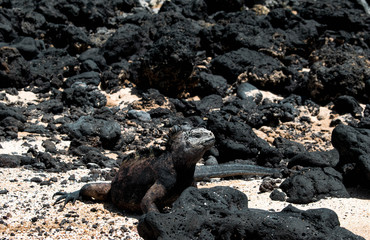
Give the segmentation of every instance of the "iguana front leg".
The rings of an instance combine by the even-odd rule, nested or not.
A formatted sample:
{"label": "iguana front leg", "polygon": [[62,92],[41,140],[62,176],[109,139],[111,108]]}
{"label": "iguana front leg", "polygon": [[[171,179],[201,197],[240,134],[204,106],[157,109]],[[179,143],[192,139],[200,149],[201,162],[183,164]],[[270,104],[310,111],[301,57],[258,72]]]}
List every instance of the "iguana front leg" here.
{"label": "iguana front leg", "polygon": [[88,183],[90,184],[85,184],[80,190],[73,192],[69,193],[65,192],[58,192],[53,195],[54,198],[57,194],[61,196],[55,200],[54,205],[63,201],[64,199],[64,206],[69,202],[75,203],[76,200],[81,198],[92,199],[99,201],[105,201],[110,200],[110,195],[111,183]]}
{"label": "iguana front leg", "polygon": [[159,210],[156,204],[155,205],[155,201],[162,199],[166,195],[167,191],[164,185],[156,181],[148,190],[142,200],[140,205],[143,212],[143,213],[152,212],[159,212]]}

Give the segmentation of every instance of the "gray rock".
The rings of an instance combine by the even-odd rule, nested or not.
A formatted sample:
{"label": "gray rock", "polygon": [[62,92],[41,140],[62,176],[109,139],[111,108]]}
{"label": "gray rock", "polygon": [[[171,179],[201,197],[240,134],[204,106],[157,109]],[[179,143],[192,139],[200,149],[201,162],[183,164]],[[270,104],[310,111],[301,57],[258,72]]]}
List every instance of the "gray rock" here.
{"label": "gray rock", "polygon": [[148,113],[143,111],[135,110],[129,110],[128,113],[127,112],[129,118],[134,119],[135,119],[145,122],[151,121],[151,115]]}
{"label": "gray rock", "polygon": [[243,83],[239,85],[237,89],[237,94],[240,98],[245,99],[250,98],[257,104],[258,104],[262,101],[263,95],[256,87],[249,83]]}

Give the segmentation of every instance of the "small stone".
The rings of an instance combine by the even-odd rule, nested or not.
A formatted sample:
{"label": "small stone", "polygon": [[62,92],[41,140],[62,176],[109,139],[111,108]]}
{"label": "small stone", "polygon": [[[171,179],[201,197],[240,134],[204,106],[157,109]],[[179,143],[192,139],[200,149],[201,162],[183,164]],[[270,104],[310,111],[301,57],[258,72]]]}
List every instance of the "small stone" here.
{"label": "small stone", "polygon": [[151,117],[149,113],[143,111],[133,110],[129,110],[127,114],[128,114],[128,116],[132,119],[137,119],[144,122],[147,122],[151,121]]}
{"label": "small stone", "polygon": [[2,189],[1,191],[0,189],[0,194],[7,194],[9,191],[6,189]]}
{"label": "small stone", "polygon": [[33,179],[32,177],[30,181],[32,182],[41,183],[42,181],[42,179],[38,177],[33,177]]}
{"label": "small stone", "polygon": [[276,189],[272,191],[270,195],[270,197],[272,200],[279,201],[283,201],[283,203],[286,199],[286,194],[283,192],[277,189]]}

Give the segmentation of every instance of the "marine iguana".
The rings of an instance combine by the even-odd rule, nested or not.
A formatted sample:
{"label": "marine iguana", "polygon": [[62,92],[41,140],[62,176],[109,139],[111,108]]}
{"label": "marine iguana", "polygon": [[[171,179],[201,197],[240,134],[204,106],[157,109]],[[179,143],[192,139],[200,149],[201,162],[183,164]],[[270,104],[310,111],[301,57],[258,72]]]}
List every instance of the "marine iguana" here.
{"label": "marine iguana", "polygon": [[186,129],[178,127],[170,131],[169,141],[168,145],[170,149],[163,153],[157,158],[153,157],[124,161],[112,182],[92,183],[85,184],[80,190],[70,193],[62,192],[58,192],[53,195],[60,195],[54,204],[64,201],[64,206],[69,202],[74,203],[77,199],[86,198],[104,201],[111,201],[118,207],[133,212],[145,212],[154,211],[159,212],[163,207],[171,205],[187,187],[194,185],[194,179],[199,180],[212,177],[222,177],[238,175],[271,175],[278,172],[278,170],[254,166],[239,164],[225,164],[213,166],[197,166],[197,171],[195,171],[197,162],[202,158],[203,154],[213,146],[215,142],[215,138],[212,132],[203,128]]}

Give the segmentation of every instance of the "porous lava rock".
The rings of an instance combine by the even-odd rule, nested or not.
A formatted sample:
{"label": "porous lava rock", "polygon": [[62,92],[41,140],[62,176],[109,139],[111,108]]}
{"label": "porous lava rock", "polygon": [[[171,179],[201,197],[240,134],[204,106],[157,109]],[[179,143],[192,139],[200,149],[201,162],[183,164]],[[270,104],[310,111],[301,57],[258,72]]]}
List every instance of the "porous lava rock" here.
{"label": "porous lava rock", "polygon": [[79,65],[77,58],[71,56],[65,51],[61,49],[53,48],[48,48],[39,56],[31,61],[30,70],[33,83],[38,89],[34,89],[34,92],[47,92],[54,88],[58,89],[63,87],[64,78],[67,78],[77,74],[77,71],[75,67]]}
{"label": "porous lava rock", "polygon": [[99,108],[105,106],[107,102],[107,98],[106,97],[96,86],[92,85],[87,85],[86,83],[80,82],[76,82],[69,88],[67,88],[63,91],[62,96],[62,101],[68,106],[91,107]]}
{"label": "porous lava rock", "polygon": [[18,88],[26,87],[30,82],[30,66],[29,62],[27,62],[16,48],[8,46],[4,46],[0,48],[0,87],[3,88],[13,87]]}
{"label": "porous lava rock", "polygon": [[231,161],[237,159],[253,160],[260,165],[271,166],[278,166],[282,156],[279,151],[260,138],[255,134],[250,126],[243,122],[233,122],[228,120],[218,112],[212,112],[209,116],[208,123],[208,127],[214,134],[217,140],[216,145],[219,152],[219,161],[222,162]]}
{"label": "porous lava rock", "polygon": [[339,171],[343,173],[344,179],[345,184],[352,185],[361,184],[361,185],[369,187],[370,179],[370,152],[369,148],[370,140],[370,129],[361,128],[357,128],[341,124],[333,130],[332,137],[332,142],[333,146],[337,149],[340,155],[340,161],[337,167]]}
{"label": "porous lava rock", "polygon": [[119,123],[113,120],[106,120],[93,118],[92,116],[82,116],[76,121],[72,123],[65,124],[64,130],[72,139],[75,138],[80,140],[89,142],[90,137],[91,138],[90,145],[100,145],[107,149],[112,149],[115,147],[121,136],[121,129]]}
{"label": "porous lava rock", "polygon": [[300,153],[289,159],[288,168],[299,165],[299,166],[310,167],[331,167],[335,168],[337,165],[339,161],[339,155],[338,150],[334,149],[332,150],[326,151],[304,152]]}
{"label": "porous lava rock", "polygon": [[370,64],[364,56],[368,56],[368,53],[364,51],[360,48],[346,43],[339,46],[333,42],[330,42],[321,48],[314,51],[310,56],[312,63],[310,73],[309,81],[307,86],[311,97],[316,101],[326,103],[335,99],[343,95],[347,95],[355,97],[358,101],[369,102],[369,95],[366,89],[366,82],[370,77]]}
{"label": "porous lava rock", "polygon": [[254,51],[247,48],[240,48],[240,49],[233,51],[217,57],[212,60],[212,71],[216,74],[223,76],[230,83],[234,83],[237,79],[240,74],[245,73],[248,78],[252,84],[256,84],[258,86],[264,86],[268,85],[277,87],[284,81],[285,77],[282,71],[283,69],[283,64],[278,60],[270,56],[264,54],[260,52]]}
{"label": "porous lava rock", "polygon": [[307,152],[307,151],[304,146],[304,145],[298,142],[292,141],[288,139],[280,137],[276,137],[278,138],[275,138],[273,144],[282,154],[284,158],[289,159],[290,159],[299,154]]}
{"label": "porous lava rock", "polygon": [[362,117],[362,112],[363,110],[359,103],[354,97],[345,95],[337,98],[332,102],[334,103],[333,110],[334,110],[340,114],[350,113],[353,117],[360,118]]}
{"label": "porous lava rock", "polygon": [[228,87],[227,80],[223,77],[219,75],[216,75],[204,72],[201,72],[192,77],[195,80],[193,81],[198,82],[198,86],[194,89],[194,93],[202,97],[204,97],[213,94],[217,94],[223,97],[227,94],[226,93]]}
{"label": "porous lava rock", "polygon": [[[200,49],[200,39],[197,34],[201,28],[199,24],[195,22],[185,18],[181,15],[171,12],[169,13],[165,12],[155,17],[159,26],[152,26],[158,28],[153,38],[153,43],[148,51],[143,56],[138,67],[138,76],[134,80],[139,86],[146,88],[154,87],[162,93],[172,97],[178,96],[182,96],[185,91],[194,88],[196,84],[190,77],[198,60],[197,54]],[[171,24],[170,20],[174,21]]]}
{"label": "porous lava rock", "polygon": [[316,201],[328,197],[349,197],[349,194],[346,189],[342,182],[343,178],[341,174],[333,168],[329,167],[312,167],[308,168],[304,168],[286,179],[279,187],[286,193],[288,202],[295,203],[304,204]]}
{"label": "porous lava rock", "polygon": [[108,63],[118,62],[123,59],[129,59],[130,56],[134,54],[138,54],[142,49],[152,41],[149,38],[148,33],[145,28],[132,24],[127,23],[121,27],[117,29],[117,30],[105,43],[101,49],[101,52],[105,58]]}
{"label": "porous lava rock", "polygon": [[340,227],[338,217],[335,212],[329,209],[322,208],[303,211],[289,205],[280,212],[272,212],[259,209],[252,209],[248,208],[248,197],[239,191],[229,187],[217,187],[206,189],[198,189],[191,187],[183,192],[169,213],[163,213],[149,212],[140,219],[138,227],[138,231],[141,237],[145,239],[293,239],[364,239],[356,235],[345,229]]}

